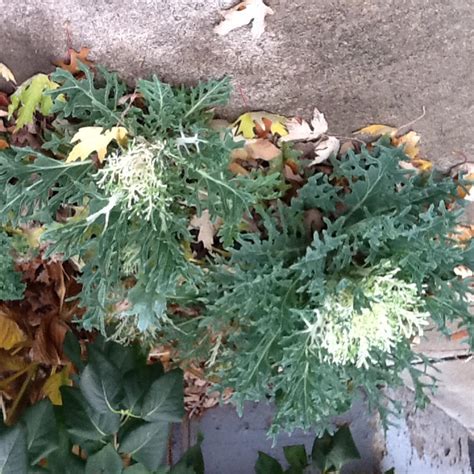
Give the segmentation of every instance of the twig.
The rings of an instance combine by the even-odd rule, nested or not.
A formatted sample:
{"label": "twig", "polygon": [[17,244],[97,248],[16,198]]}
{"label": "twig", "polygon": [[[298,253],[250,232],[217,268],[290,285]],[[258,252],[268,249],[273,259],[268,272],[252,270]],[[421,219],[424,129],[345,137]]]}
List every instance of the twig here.
{"label": "twig", "polygon": [[[342,140],[355,141],[360,143],[364,145],[368,145],[366,144],[368,143],[363,140],[355,137],[350,137],[338,135],[331,135],[329,135],[334,137]],[[324,135],[325,137],[330,136],[328,135]]]}
{"label": "twig", "polygon": [[236,83],[236,86],[242,99],[245,109],[248,109],[248,100],[245,94],[244,93],[243,89],[239,83]]}
{"label": "twig", "polygon": [[426,115],[426,111],[425,106],[422,106],[422,114],[413,120],[405,124],[398,127],[396,134],[397,137],[404,135],[404,133],[401,133],[402,130],[407,128],[408,127],[409,127],[420,120]]}
{"label": "twig", "polygon": [[456,163],[448,168],[447,173],[450,174],[452,170],[456,168],[465,164],[474,164],[474,161],[469,160],[466,154],[463,152],[459,150],[454,150],[453,153],[455,153],[459,155],[463,158],[463,161]]}

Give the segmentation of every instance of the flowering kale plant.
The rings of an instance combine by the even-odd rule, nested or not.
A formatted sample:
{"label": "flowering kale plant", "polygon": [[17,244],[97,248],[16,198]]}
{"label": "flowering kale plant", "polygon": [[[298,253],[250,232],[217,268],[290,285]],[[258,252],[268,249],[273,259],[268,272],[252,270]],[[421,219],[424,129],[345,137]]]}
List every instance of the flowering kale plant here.
{"label": "flowering kale plant", "polygon": [[281,145],[281,153],[264,159],[254,156],[229,169],[230,155],[243,146],[229,128],[215,129],[210,108],[227,102],[230,89],[227,79],[200,84],[194,88],[172,87],[156,79],[139,81],[133,93],[113,74],[103,70],[96,74],[81,64],[79,76],[60,69],[50,77],[54,86],[42,93],[53,99],[39,148],[11,147],[0,152],[0,224],[11,227],[34,225],[44,228],[41,240],[49,255],[74,261],[80,271],[80,300],[85,312],[80,322],[85,328],[96,328],[123,344],[138,338],[147,343],[170,343],[182,359],[206,360],[209,371],[222,388],[232,387],[234,401],[241,405],[244,400],[272,400],[277,408],[272,430],[329,426],[330,417],[347,409],[363,388],[371,404],[384,410],[379,387],[401,384],[401,371],[410,372],[421,400],[423,396],[421,377],[427,361],[411,347],[431,318],[446,334],[448,321],[459,321],[467,330],[472,344],[474,324],[468,311],[469,281],[455,275],[454,268],[474,266],[474,244],[457,240],[459,190],[470,184],[461,178],[455,180],[438,172],[409,169],[410,159],[386,137],[364,147],[354,142],[347,151],[332,154],[325,162],[298,155],[288,143],[280,144],[276,135],[268,146]]}

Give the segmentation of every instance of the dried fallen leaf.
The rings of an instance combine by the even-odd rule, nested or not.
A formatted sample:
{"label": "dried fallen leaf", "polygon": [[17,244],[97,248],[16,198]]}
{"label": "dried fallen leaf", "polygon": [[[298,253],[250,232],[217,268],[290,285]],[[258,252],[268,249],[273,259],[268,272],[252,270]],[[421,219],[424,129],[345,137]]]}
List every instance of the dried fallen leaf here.
{"label": "dried fallen leaf", "polygon": [[93,62],[87,58],[90,52],[90,48],[82,47],[79,52],[71,48],[68,50],[67,54],[69,58],[69,61],[62,61],[62,60],[54,62],[55,65],[72,73],[72,74],[76,74],[80,72],[78,65],[78,61],[79,61],[88,66],[92,66]]}
{"label": "dried fallen leaf", "polygon": [[283,116],[263,111],[258,111],[254,112],[248,112],[240,115],[233,125],[233,132],[235,137],[242,137],[246,139],[264,138],[268,138],[272,135],[282,137],[288,134],[288,131],[285,125],[287,118]]}
{"label": "dried fallen leaf", "polygon": [[50,375],[43,385],[42,390],[43,394],[49,398],[53,405],[62,405],[62,399],[60,389],[61,386],[72,386],[72,381],[69,377],[70,373],[70,368],[67,364],[60,372],[56,372]]}
{"label": "dried fallen leaf", "polygon": [[79,159],[83,161],[89,157],[92,153],[96,152],[100,163],[104,160],[107,152],[107,148],[111,141],[115,140],[118,143],[123,146],[127,143],[127,130],[123,127],[113,127],[109,130],[105,130],[101,127],[81,127],[71,140],[71,143],[78,142],[69,154],[67,158],[66,162],[72,162]]}
{"label": "dried fallen leaf", "polygon": [[464,339],[468,337],[469,335],[469,333],[467,329],[461,329],[451,334],[450,337],[451,340],[456,341]]}
{"label": "dried fallen leaf", "polygon": [[1,371],[18,371],[22,370],[28,366],[28,364],[25,359],[19,356],[11,354],[5,350],[0,349],[0,365]]}
{"label": "dried fallen leaf", "polygon": [[46,91],[53,90],[59,87],[58,84],[50,80],[48,76],[44,74],[38,74],[23,82],[11,97],[11,102],[8,108],[8,117],[11,118],[14,112],[18,110],[15,131],[33,122],[33,115],[38,110],[42,115],[46,116],[50,113],[53,103],[51,96],[45,94]]}
{"label": "dried fallen leaf", "polygon": [[377,124],[372,124],[370,125],[355,131],[354,133],[356,134],[374,136],[390,135],[391,137],[397,132],[397,128],[385,125]]}
{"label": "dried fallen leaf", "polygon": [[6,80],[6,81],[15,83],[16,85],[16,80],[12,72],[5,64],[1,63],[0,64],[0,77],[1,77]]}
{"label": "dried fallen leaf", "polygon": [[313,113],[313,117],[311,121],[311,126],[303,119],[298,117],[294,117],[287,120],[285,124],[288,131],[288,134],[282,137],[279,141],[290,141],[303,140],[307,141],[319,139],[328,129],[328,124],[323,114],[316,107]]}
{"label": "dried fallen leaf", "polygon": [[[405,154],[413,160],[417,159],[420,153],[419,142],[421,137],[414,131],[409,131],[409,132],[399,137],[395,136],[392,136],[392,144],[395,146],[403,146]],[[422,161],[427,161],[425,160],[419,160]],[[420,168],[420,166],[417,167]]]}
{"label": "dried fallen leaf", "polygon": [[247,144],[245,148],[248,153],[249,157],[253,159],[261,159],[265,161],[270,161],[276,158],[282,154],[281,150],[276,146],[268,140],[264,139],[258,139],[253,142],[248,144]]}
{"label": "dried fallen leaf", "polygon": [[462,279],[470,278],[473,277],[474,273],[471,269],[464,265],[461,265],[454,268],[454,273]]}
{"label": "dried fallen leaf", "polygon": [[0,139],[0,150],[4,149],[9,148],[9,145],[7,141],[3,139]]}
{"label": "dried fallen leaf", "polygon": [[246,0],[229,9],[220,12],[224,19],[214,28],[214,32],[220,35],[226,35],[231,31],[235,29],[246,25],[253,21],[251,31],[254,38],[260,37],[265,31],[265,16],[274,14],[274,11],[263,3],[263,0]]}
{"label": "dried fallen leaf", "polygon": [[2,310],[0,310],[0,349],[9,350],[18,345],[26,341],[27,338],[25,334],[18,324],[6,313]]}
{"label": "dried fallen leaf", "polygon": [[450,236],[450,237],[459,242],[464,243],[468,243],[473,237],[474,239],[474,225],[461,225],[456,228],[456,233],[451,235]]}
{"label": "dried fallen leaf", "polygon": [[331,155],[335,155],[338,153],[340,145],[340,140],[335,137],[329,135],[316,144],[315,149],[315,157],[310,165],[318,164],[323,162],[327,160]]}
{"label": "dried fallen leaf", "polygon": [[215,227],[210,219],[209,211],[207,209],[202,212],[201,217],[194,216],[191,220],[190,225],[195,228],[200,230],[197,238],[198,242],[202,242],[204,247],[208,250],[212,250],[215,232]]}

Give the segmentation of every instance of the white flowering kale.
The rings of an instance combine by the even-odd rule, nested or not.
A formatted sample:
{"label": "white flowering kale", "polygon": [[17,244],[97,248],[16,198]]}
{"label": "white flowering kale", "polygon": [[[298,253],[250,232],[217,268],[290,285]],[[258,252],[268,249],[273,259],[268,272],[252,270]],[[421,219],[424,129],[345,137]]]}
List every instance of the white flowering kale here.
{"label": "white flowering kale", "polygon": [[[270,400],[277,406],[272,431],[317,427],[321,432],[330,426],[331,417],[348,409],[362,387],[372,405],[387,414],[379,388],[400,385],[403,370],[411,374],[419,401],[424,400],[421,377],[428,362],[412,350],[412,338],[421,335],[428,316],[445,332],[449,321],[458,321],[468,329],[473,344],[474,322],[468,310],[469,282],[454,275],[453,268],[463,265],[473,269],[474,243],[459,245],[453,238],[460,212],[452,210],[461,182],[435,173],[414,173],[399,166],[407,157],[382,139],[369,148],[334,158],[320,170],[301,164],[300,180],[289,184],[283,172],[285,160],[299,161],[284,144],[282,158],[245,176],[235,176],[228,171],[230,151],[237,146],[230,134],[211,129],[212,107],[226,103],[230,88],[227,80],[205,82],[193,88],[173,87],[156,80],[140,80],[133,95],[115,74],[102,70],[99,78],[82,65],[82,78],[60,69],[51,78],[61,86],[51,92],[56,116],[40,150],[14,147],[0,151],[0,225],[14,226],[34,222],[46,226],[43,238],[49,252],[76,259],[81,268],[81,305],[86,309],[81,323],[86,329],[97,328],[125,343],[135,338],[172,343],[182,358],[205,360],[222,388],[231,387],[240,408],[245,400]],[[124,126],[132,140],[125,149],[110,150],[102,165],[91,159],[70,163],[65,160],[72,147],[70,141],[81,126],[113,127]],[[219,223],[211,253],[198,244],[191,221],[205,212],[211,223]],[[324,216],[316,231],[306,220],[311,213]]]}
{"label": "white flowering kale", "polygon": [[[222,134],[210,128],[211,108],[227,101],[230,90],[228,79],[198,84],[195,88],[173,87],[156,79],[139,81],[137,92],[142,102],[140,108],[120,101],[126,93],[126,86],[113,74],[99,68],[102,74],[97,77],[87,67],[80,65],[85,77],[77,78],[67,71],[57,69],[52,79],[61,86],[52,94],[54,99],[55,125],[41,151],[24,148],[13,148],[0,152],[0,222],[14,225],[36,221],[48,227],[43,236],[49,252],[63,254],[65,258],[73,258],[81,265],[81,302],[86,311],[81,323],[88,328],[99,328],[104,332],[107,321],[116,326],[122,339],[122,328],[129,323],[132,338],[137,327],[141,332],[159,329],[169,319],[166,313],[167,303],[183,280],[191,285],[201,277],[201,266],[191,262],[186,250],[196,240],[190,231],[190,218],[206,209],[212,219],[220,218],[223,222],[218,236],[225,245],[232,243],[244,213],[258,198],[254,190],[276,196],[273,178],[255,176],[246,180],[233,176],[228,169],[230,151],[236,146],[230,134]],[[123,125],[132,139],[125,149],[110,150],[103,165],[96,165],[92,159],[68,164],[64,159],[71,149],[70,139],[79,128],[87,126],[113,127]]]}
{"label": "white flowering kale", "polygon": [[[400,162],[408,159],[402,152],[382,140],[370,150],[365,149],[331,160],[331,175],[309,170],[306,183],[289,199],[276,200],[268,208],[255,211],[258,230],[241,234],[229,258],[215,259],[198,290],[182,296],[178,304],[201,305],[202,316],[194,320],[173,318],[180,331],[170,330],[170,338],[181,342],[181,351],[206,356],[222,387],[233,387],[233,400],[241,407],[245,400],[268,400],[276,403],[276,414],[271,431],[316,428],[321,431],[331,426],[331,416],[344,412],[364,391],[372,408],[377,406],[385,422],[388,408],[381,397],[380,387],[402,385],[401,372],[408,372],[413,379],[419,403],[425,401],[423,375],[429,361],[412,350],[412,339],[420,336],[429,316],[444,333],[447,321],[457,321],[469,330],[472,345],[473,319],[468,310],[469,281],[458,278],[452,270],[458,265],[474,266],[474,243],[461,246],[452,238],[461,211],[448,210],[457,199],[457,183],[440,174],[419,174],[401,169]],[[310,209],[317,209],[325,216],[321,231],[309,232],[304,218]]]}
{"label": "white flowering kale", "polygon": [[167,192],[167,186],[163,180],[166,172],[165,167],[170,166],[169,159],[164,154],[165,144],[160,142],[150,143],[143,140],[135,140],[124,153],[117,151],[108,156],[104,167],[98,170],[96,177],[97,186],[117,202],[121,203],[131,216],[140,217],[149,222],[153,217],[156,209],[160,209],[161,213],[169,218],[169,207],[173,199]]}
{"label": "white flowering kale", "polygon": [[359,281],[359,289],[363,294],[370,295],[371,300],[368,306],[356,309],[354,303],[355,292],[352,286],[345,287],[332,294],[327,295],[319,308],[314,309],[313,318],[304,320],[307,327],[304,331],[308,336],[306,344],[307,349],[321,360],[339,365],[351,364],[361,368],[368,368],[370,364],[376,363],[376,357],[371,354],[375,352],[381,354],[386,353],[388,358],[400,341],[409,340],[423,334],[423,328],[428,322],[429,313],[424,310],[424,301],[415,284],[406,282],[395,277],[398,270],[391,270],[386,266],[382,266],[383,274],[370,274]]}

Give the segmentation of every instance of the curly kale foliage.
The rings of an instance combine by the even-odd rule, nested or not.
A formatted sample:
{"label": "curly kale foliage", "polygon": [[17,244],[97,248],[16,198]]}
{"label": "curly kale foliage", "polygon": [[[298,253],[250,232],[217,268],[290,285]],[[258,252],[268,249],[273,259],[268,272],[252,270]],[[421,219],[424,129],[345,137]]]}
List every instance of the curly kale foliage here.
{"label": "curly kale foliage", "polygon": [[[407,159],[402,150],[387,146],[382,139],[372,150],[363,149],[359,155],[351,152],[342,158],[332,160],[332,175],[314,174],[288,205],[281,202],[261,214],[265,232],[242,234],[229,259],[214,263],[206,281],[199,289],[198,298],[204,309],[197,328],[205,335],[212,328],[209,344],[217,361],[213,366],[223,385],[235,388],[234,400],[241,406],[243,401],[269,399],[276,403],[277,411],[272,430],[317,427],[324,431],[331,416],[343,412],[360,395],[359,386],[364,389],[371,404],[385,412],[379,389],[381,385],[397,386],[402,383],[400,375],[405,369],[410,372],[422,402],[424,385],[420,378],[428,361],[411,349],[409,322],[423,324],[428,312],[443,332],[448,321],[458,321],[469,330],[471,345],[474,337],[474,324],[468,310],[469,281],[457,278],[452,269],[459,265],[473,266],[473,245],[458,246],[452,238],[460,212],[446,209],[457,199],[457,185],[449,178],[435,174],[418,174],[401,169],[400,162]],[[319,208],[326,217],[323,231],[309,235],[303,224],[305,210]],[[379,321],[383,321],[393,344],[388,348],[371,345],[371,335],[380,335]],[[338,333],[345,331],[359,343],[345,347]],[[367,351],[364,366],[353,361],[364,347]],[[343,351],[347,359],[338,363],[331,355]],[[348,328],[341,324],[341,314],[348,314]],[[379,284],[391,274],[390,287]],[[350,332],[365,329],[358,338]],[[332,186],[345,179],[345,186]],[[328,337],[322,345],[321,333]]]}
{"label": "curly kale foliage", "polygon": [[[201,83],[194,88],[172,87],[154,78],[150,81],[140,80],[136,90],[142,103],[140,108],[120,99],[128,89],[114,74],[101,69],[97,76],[81,64],[83,78],[78,78],[63,70],[57,70],[51,78],[61,86],[51,92],[58,126],[48,135],[42,151],[15,147],[0,152],[0,221],[14,225],[34,221],[48,226],[42,240],[48,243],[48,254],[58,253],[79,262],[82,269],[82,304],[87,310],[82,322],[86,328],[99,327],[105,331],[105,320],[120,321],[127,318],[141,330],[160,327],[164,320],[167,301],[183,280],[191,284],[202,276],[201,268],[187,258],[186,249],[194,239],[189,230],[190,218],[207,208],[212,220],[222,219],[219,236],[224,246],[232,243],[243,214],[255,200],[253,190],[276,197],[274,176],[255,176],[245,180],[231,175],[228,169],[229,155],[235,144],[230,134],[217,132],[210,127],[211,108],[227,101],[230,90],[228,79]],[[111,152],[103,167],[90,161],[68,163],[62,159],[71,149],[70,138],[81,126],[107,126],[125,125],[131,138],[128,147]]]}
{"label": "curly kale foliage", "polygon": [[15,264],[13,254],[15,247],[14,238],[1,229],[0,232],[0,266],[1,270],[0,277],[0,299],[5,301],[22,299],[25,287],[25,285],[21,280],[21,274],[15,270]]}

